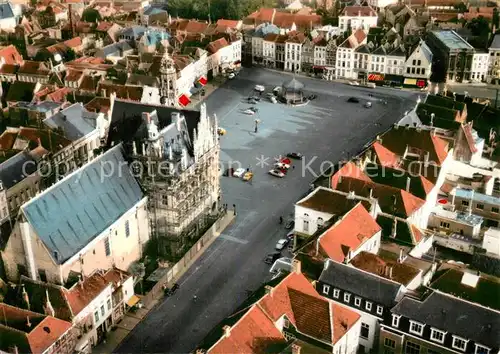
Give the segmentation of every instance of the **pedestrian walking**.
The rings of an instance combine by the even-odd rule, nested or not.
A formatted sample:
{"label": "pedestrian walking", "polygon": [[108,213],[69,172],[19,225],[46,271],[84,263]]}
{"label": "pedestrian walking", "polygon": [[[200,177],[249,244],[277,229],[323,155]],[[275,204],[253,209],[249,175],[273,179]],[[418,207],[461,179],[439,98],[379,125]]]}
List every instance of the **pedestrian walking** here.
{"label": "pedestrian walking", "polygon": [[283,224],[283,218],[281,215],[279,218],[279,224]]}

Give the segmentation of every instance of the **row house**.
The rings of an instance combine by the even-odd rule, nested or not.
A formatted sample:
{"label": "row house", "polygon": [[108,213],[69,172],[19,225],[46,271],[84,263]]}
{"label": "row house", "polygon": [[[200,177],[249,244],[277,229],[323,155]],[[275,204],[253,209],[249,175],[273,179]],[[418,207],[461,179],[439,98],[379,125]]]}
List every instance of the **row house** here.
{"label": "row house", "polygon": [[430,78],[433,60],[433,54],[431,50],[424,41],[420,41],[420,42],[411,52],[411,53],[406,60],[404,67],[405,86],[410,86],[423,87],[427,86],[428,81]]}
{"label": "row house", "polygon": [[354,32],[360,29],[367,31],[372,27],[376,27],[377,25],[378,18],[377,14],[375,10],[369,6],[346,6],[342,12],[339,17],[339,26],[340,34],[347,32]]}
{"label": "row house", "polygon": [[243,28],[256,28],[263,24],[271,24],[285,31],[302,30],[310,31],[321,26],[322,20],[321,16],[313,13],[306,14],[302,13],[294,13],[283,11],[273,8],[261,8],[247,16],[243,21]]}
{"label": "row house", "polygon": [[356,268],[350,265],[335,262],[331,260],[326,260],[324,264],[324,268],[315,286],[318,293],[337,304],[348,307],[350,311],[355,311],[360,317],[361,326],[358,339],[359,340],[358,353],[367,353],[375,351],[378,347],[378,335],[382,324],[387,316],[390,316],[390,311],[403,296],[407,289],[402,285],[392,280],[384,278]]}
{"label": "row house", "polygon": [[87,277],[83,278],[73,274],[71,282],[64,286],[50,283],[40,280],[35,280],[22,276],[17,287],[10,289],[6,296],[5,301],[11,305],[24,309],[47,315],[68,322],[75,337],[71,344],[71,350],[85,353],[90,352],[91,348],[104,339],[106,333],[122,319],[126,311],[137,302],[137,298],[134,294],[134,279],[130,274],[112,266],[106,271],[98,269]]}
{"label": "row house", "polygon": [[472,60],[471,69],[470,82],[484,82],[488,74],[489,64],[489,60],[490,54],[486,51],[481,51],[476,49],[473,55]]}
{"label": "row house", "polygon": [[247,307],[244,311],[240,311],[223,322],[224,326],[219,328],[221,336],[215,340],[209,338],[197,352],[209,354],[244,352],[251,353],[276,351],[279,347],[285,352],[299,353],[303,350],[304,352],[355,353],[358,349],[358,341],[360,330],[360,315],[342,305],[330,301],[320,296],[313,286],[302,273],[300,269],[300,262],[294,261],[294,271],[284,277],[277,278],[277,282],[266,284],[264,295]]}
{"label": "row house", "polygon": [[489,51],[488,72],[488,76],[487,76],[489,83],[496,79],[500,79],[500,34],[496,34],[488,50]]}
{"label": "row house", "polygon": [[271,57],[271,49],[268,43],[275,37],[267,37],[271,34],[280,35],[280,30],[277,26],[270,24],[263,24],[258,26],[254,29],[249,31],[247,35],[250,36],[251,42],[246,41],[246,49],[248,52],[248,46],[250,49],[252,64],[259,64],[263,63],[264,57],[264,42],[266,42],[266,57]]}
{"label": "row house", "polygon": [[367,43],[367,35],[362,29],[358,29],[346,39],[343,43],[338,46],[336,56],[336,67],[335,74],[337,79],[338,78],[357,79],[357,74],[354,69],[354,65],[355,51],[359,46]]}
{"label": "row house", "polygon": [[[65,177],[22,206],[14,229],[2,254],[8,279],[14,281],[24,274],[32,279],[44,278],[51,283],[64,284],[73,272],[85,276],[91,274],[97,269],[109,269],[113,264],[125,270],[135,261],[142,257],[142,250],[149,237],[149,225],[146,206],[146,198],[124,160],[121,145],[117,145],[74,172]],[[56,170],[56,178],[61,177]],[[107,206],[105,210],[98,206]]]}
{"label": "row house", "polygon": [[[500,312],[438,291],[429,290],[420,296],[406,296],[390,310],[390,315],[382,326],[380,333],[379,351],[383,352],[428,353],[497,353],[500,348],[500,342],[496,333],[500,332]],[[477,283],[476,276],[470,275],[466,281],[470,287],[474,288]]]}
{"label": "row house", "polygon": [[[303,60],[302,59],[303,44],[306,42],[306,38],[304,34],[300,32],[293,31],[293,32],[288,33],[288,37],[285,43],[285,71],[298,72],[302,71]],[[310,46],[308,49],[313,50]]]}
{"label": "row house", "polygon": [[457,187],[452,190],[448,198],[449,202],[453,205],[455,210],[460,210],[464,212],[469,212],[484,218],[483,226],[488,227],[498,227],[500,222],[500,198],[498,197],[474,191],[475,190],[465,189]]}
{"label": "row house", "polygon": [[72,328],[72,323],[59,319],[49,314],[43,314],[20,308],[3,303],[0,303],[0,311],[2,314],[2,322],[0,325],[0,350],[4,353],[38,353],[42,354],[55,353],[68,354],[73,353],[76,343],[76,333]]}
{"label": "row house", "polygon": [[12,82],[16,81],[32,83],[45,84],[49,83],[52,71],[45,63],[36,61],[23,61],[20,65],[14,64],[4,64],[0,59],[0,79],[5,82]]}

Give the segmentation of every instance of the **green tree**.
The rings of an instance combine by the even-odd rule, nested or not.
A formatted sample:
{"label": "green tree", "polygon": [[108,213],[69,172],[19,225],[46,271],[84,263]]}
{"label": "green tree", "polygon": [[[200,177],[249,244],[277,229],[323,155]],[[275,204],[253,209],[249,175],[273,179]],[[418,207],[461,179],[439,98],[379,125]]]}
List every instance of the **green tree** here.
{"label": "green tree", "polygon": [[496,30],[498,30],[500,25],[500,17],[499,13],[498,8],[494,8],[493,12],[492,23],[492,24]]}
{"label": "green tree", "polygon": [[101,20],[101,18],[100,13],[96,10],[92,8],[88,8],[83,12],[82,17],[82,21],[96,23],[96,22]]}
{"label": "green tree", "polygon": [[457,9],[460,13],[464,13],[467,12],[468,8],[466,4],[462,2],[454,6],[456,10]]}
{"label": "green tree", "polygon": [[488,20],[481,16],[478,17],[473,19],[467,24],[467,28],[469,28],[474,36],[484,37],[489,35],[490,29]]}

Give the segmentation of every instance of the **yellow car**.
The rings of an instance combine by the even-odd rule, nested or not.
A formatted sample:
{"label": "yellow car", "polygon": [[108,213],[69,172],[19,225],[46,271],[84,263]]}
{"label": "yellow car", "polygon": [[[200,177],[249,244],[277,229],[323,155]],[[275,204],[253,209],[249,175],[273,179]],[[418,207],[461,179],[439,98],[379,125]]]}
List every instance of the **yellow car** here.
{"label": "yellow car", "polygon": [[253,172],[246,172],[243,177],[243,180],[246,181],[250,181],[253,177]]}
{"label": "yellow car", "polygon": [[218,128],[217,131],[218,135],[222,136],[226,134],[226,130],[223,128]]}

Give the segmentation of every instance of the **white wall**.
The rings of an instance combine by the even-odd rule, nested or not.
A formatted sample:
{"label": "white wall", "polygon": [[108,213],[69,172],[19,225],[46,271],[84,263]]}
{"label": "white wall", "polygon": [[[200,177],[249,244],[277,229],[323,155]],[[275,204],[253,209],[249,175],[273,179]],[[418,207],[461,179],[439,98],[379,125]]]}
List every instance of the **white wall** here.
{"label": "white wall", "polygon": [[432,63],[428,61],[419,46],[414,51],[408,58],[405,63],[404,75],[405,77],[416,78],[429,79],[431,72],[431,67]]}
{"label": "white wall", "polygon": [[339,47],[336,54],[336,67],[335,74],[337,78],[357,79],[356,74],[353,70],[354,64],[354,50],[349,48],[343,48]]}
{"label": "white wall", "polygon": [[260,37],[252,37],[252,62],[255,63],[254,61],[254,57],[262,57],[263,55],[263,39]]}
{"label": "white wall", "polygon": [[485,232],[484,236],[482,246],[488,253],[492,253],[496,255],[500,256],[500,229],[490,228]]}
{"label": "white wall", "polygon": [[378,16],[339,16],[339,28],[341,33],[348,31],[349,28],[354,31],[360,28],[366,31],[370,29],[369,28],[377,26]]}
{"label": "white wall", "polygon": [[489,53],[474,53],[472,61],[471,74],[471,81],[476,82],[480,82],[485,80],[488,72],[489,62]]}
{"label": "white wall", "polygon": [[[344,336],[338,340],[335,344],[333,348],[332,353],[338,354],[349,353],[356,353],[359,343],[359,336],[361,325],[361,320],[358,320]],[[335,313],[332,315],[335,316]]]}
{"label": "white wall", "polygon": [[[295,205],[295,222],[294,231],[303,234],[309,235],[313,235],[317,231],[318,227],[318,219],[322,218],[325,224],[333,215],[328,213],[316,211],[316,210],[305,208],[301,206]],[[308,221],[308,226],[307,231],[303,228],[306,223],[303,221]]]}
{"label": "white wall", "polygon": [[423,254],[427,253],[432,246],[433,244],[434,238],[432,235],[422,240],[408,253],[413,257],[418,258],[422,258]]}
{"label": "white wall", "polygon": [[403,57],[391,56],[387,56],[386,59],[386,72],[384,72],[388,74],[399,75],[404,75],[405,67],[405,58]]}

